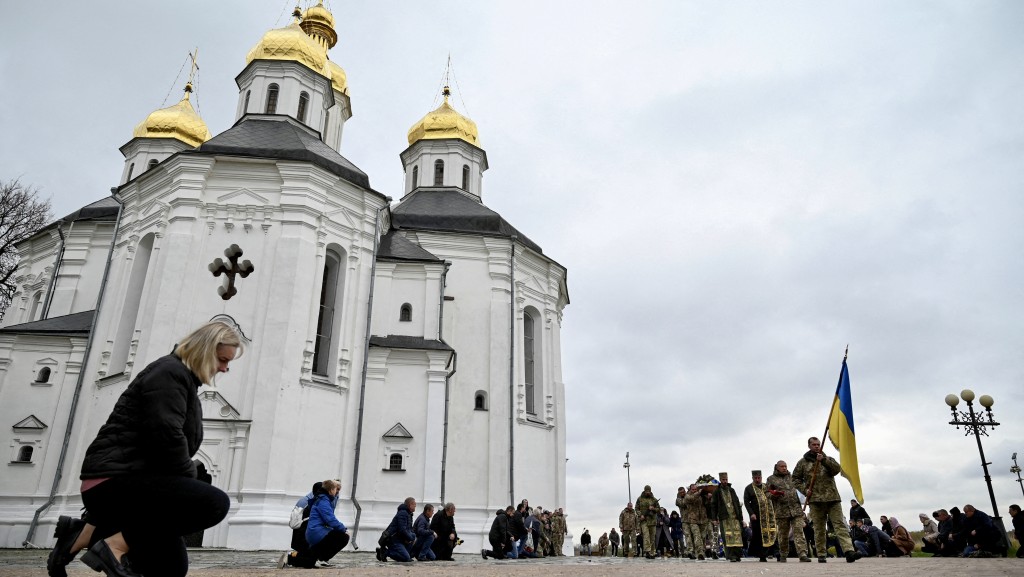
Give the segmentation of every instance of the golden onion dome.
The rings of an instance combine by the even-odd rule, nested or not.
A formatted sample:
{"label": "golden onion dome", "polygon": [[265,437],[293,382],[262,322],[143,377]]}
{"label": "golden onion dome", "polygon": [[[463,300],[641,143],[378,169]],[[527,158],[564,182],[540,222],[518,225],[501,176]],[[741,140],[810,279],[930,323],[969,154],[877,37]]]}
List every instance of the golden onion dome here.
{"label": "golden onion dome", "polygon": [[[324,74],[325,64],[327,60],[326,48],[305,33],[297,20],[289,26],[268,31],[258,43],[251,49],[246,58],[247,65],[256,59],[295,61],[320,74]],[[299,15],[298,9],[294,15]]]}
{"label": "golden onion dome", "polygon": [[479,146],[479,134],[475,122],[459,113],[449,105],[448,100],[450,93],[449,87],[445,86],[443,91],[444,101],[438,108],[426,115],[419,121],[411,127],[408,133],[408,141],[410,145],[420,140],[429,139],[445,139],[454,138],[463,140],[475,146]]}
{"label": "golden onion dome", "polygon": [[332,61],[328,60],[326,63],[326,69],[329,73],[328,75],[332,83],[333,89],[341,93],[348,95],[347,75],[341,67]]}
{"label": "golden onion dome", "polygon": [[337,34],[334,28],[335,22],[332,14],[323,4],[322,0],[317,5],[309,8],[302,15],[301,28],[310,36],[319,42],[326,49],[332,48],[337,43]]}
{"label": "golden onion dome", "polygon": [[193,108],[189,100],[189,96],[192,91],[192,86],[189,82],[185,87],[185,94],[180,102],[172,106],[155,111],[135,127],[133,137],[152,138],[174,138],[196,148],[212,137],[205,123]]}

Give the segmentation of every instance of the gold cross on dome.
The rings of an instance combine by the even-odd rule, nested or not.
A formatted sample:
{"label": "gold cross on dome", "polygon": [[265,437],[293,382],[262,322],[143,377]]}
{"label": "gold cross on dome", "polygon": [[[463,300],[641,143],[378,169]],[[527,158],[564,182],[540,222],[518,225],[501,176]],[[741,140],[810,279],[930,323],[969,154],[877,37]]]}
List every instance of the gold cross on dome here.
{"label": "gold cross on dome", "polygon": [[235,276],[245,278],[254,271],[254,267],[248,259],[239,263],[238,259],[242,256],[243,252],[235,243],[223,251],[228,263],[218,257],[207,267],[215,278],[225,274],[222,286],[218,287],[217,291],[223,300],[228,300],[238,293],[235,287]]}

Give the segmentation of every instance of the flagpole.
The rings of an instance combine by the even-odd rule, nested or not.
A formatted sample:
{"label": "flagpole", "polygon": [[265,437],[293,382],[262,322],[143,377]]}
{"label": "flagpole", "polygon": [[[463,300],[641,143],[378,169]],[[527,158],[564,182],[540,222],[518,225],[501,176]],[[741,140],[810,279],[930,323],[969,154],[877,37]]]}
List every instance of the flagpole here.
{"label": "flagpole", "polygon": [[[836,406],[835,398],[838,394],[842,383],[843,370],[845,369],[849,345],[847,345],[844,354],[843,363],[836,389],[833,399],[823,435],[820,439],[822,446],[827,438],[832,416]],[[801,510],[805,510],[809,502],[810,497],[813,490],[820,463],[820,460],[816,460],[813,468],[812,473],[804,503]]]}

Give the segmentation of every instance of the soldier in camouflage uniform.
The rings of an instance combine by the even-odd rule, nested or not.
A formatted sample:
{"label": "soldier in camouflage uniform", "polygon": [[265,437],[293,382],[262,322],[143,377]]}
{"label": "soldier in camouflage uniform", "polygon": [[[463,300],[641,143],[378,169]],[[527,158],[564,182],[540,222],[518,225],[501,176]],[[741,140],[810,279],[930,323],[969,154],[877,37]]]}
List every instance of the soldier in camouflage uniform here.
{"label": "soldier in camouflage uniform", "polygon": [[815,532],[815,542],[818,547],[818,562],[826,563],[826,516],[831,520],[840,546],[845,553],[847,562],[852,563],[861,557],[853,547],[847,524],[843,516],[840,496],[833,477],[841,473],[841,465],[834,459],[822,453],[821,440],[812,436],[808,441],[809,450],[797,464],[792,474],[793,485],[806,496],[810,507],[810,516]]}
{"label": "soldier in camouflage uniform", "polygon": [[562,508],[558,508],[551,516],[551,538],[552,546],[554,550],[553,556],[563,556],[562,548],[564,543],[564,537],[567,531],[564,514]]}
{"label": "soldier in camouflage uniform", "polygon": [[637,556],[636,546],[637,522],[637,516],[632,503],[630,501],[620,514],[619,519],[619,530],[621,531],[623,556],[628,558]]}
{"label": "soldier in camouflage uniform", "polygon": [[774,468],[773,474],[767,478],[766,484],[773,501],[777,518],[779,547],[781,555],[779,561],[785,562],[789,552],[789,534],[792,527],[793,539],[801,562],[809,562],[807,544],[804,535],[804,516],[792,478],[785,461],[778,461]]}
{"label": "soldier in camouflage uniform", "polygon": [[553,555],[552,548],[552,537],[551,512],[545,510],[541,515],[540,521],[541,525],[541,542],[539,547],[537,547],[535,552],[542,556]]}
{"label": "soldier in camouflage uniform", "polygon": [[644,556],[652,560],[657,549],[657,542],[655,534],[657,523],[657,517],[660,510],[660,505],[659,500],[654,497],[650,486],[646,485],[639,499],[637,500],[636,509],[642,532],[644,551]]}
{"label": "soldier in camouflage uniform", "polygon": [[684,535],[689,559],[705,560],[705,536],[707,532],[708,519],[706,513],[705,500],[700,489],[695,484],[691,484],[682,497],[677,497],[677,501],[684,524]]}

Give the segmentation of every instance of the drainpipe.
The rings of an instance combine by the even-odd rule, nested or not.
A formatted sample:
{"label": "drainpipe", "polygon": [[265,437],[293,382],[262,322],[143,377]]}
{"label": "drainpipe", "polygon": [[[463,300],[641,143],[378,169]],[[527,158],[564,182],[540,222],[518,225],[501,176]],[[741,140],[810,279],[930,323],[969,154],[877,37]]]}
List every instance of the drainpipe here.
{"label": "drainpipe", "polygon": [[118,203],[119,207],[105,268],[100,287],[92,326],[84,353],[82,366],[77,380],[70,407],[61,450],[48,499],[45,503],[36,510],[23,545],[27,548],[38,548],[32,542],[40,517],[54,502],[59,483],[62,477],[78,403],[80,398],[88,365],[88,361],[97,331],[97,325],[100,315],[112,261],[120,223],[122,218],[124,205],[117,196],[116,188],[111,188],[112,198]]}
{"label": "drainpipe", "polygon": [[510,241],[510,326],[509,328],[510,340],[509,371],[509,486],[510,504],[515,504],[514,487],[514,415],[515,411],[514,398],[515,387],[514,376],[515,354],[515,281],[514,271],[515,245],[518,235],[512,234]]}
{"label": "drainpipe", "polygon": [[[446,374],[443,431],[440,489],[440,499],[442,507],[445,502],[447,447],[449,420],[450,394],[450,379],[457,371],[457,352],[453,351],[449,361],[451,371]],[[446,275],[452,263],[445,260],[441,281],[438,320],[438,339],[444,343],[443,333],[444,293],[446,285]]]}
{"label": "drainpipe", "polygon": [[60,239],[60,245],[55,262],[46,300],[40,319],[44,319],[48,318],[48,314],[51,304],[58,274],[65,250],[66,242],[66,238],[62,229],[65,222],[62,218],[57,224],[57,229]]}
{"label": "drainpipe", "polygon": [[364,416],[365,394],[368,364],[369,345],[371,334],[371,326],[377,252],[378,254],[380,236],[379,232],[381,215],[383,211],[389,208],[392,199],[386,196],[386,202],[376,213],[375,221],[373,254],[372,255],[364,341],[364,353],[360,387],[357,427],[351,491],[351,500],[356,510],[351,542],[354,550],[358,550],[357,537],[361,515],[361,506],[356,497],[361,450],[361,445]]}

